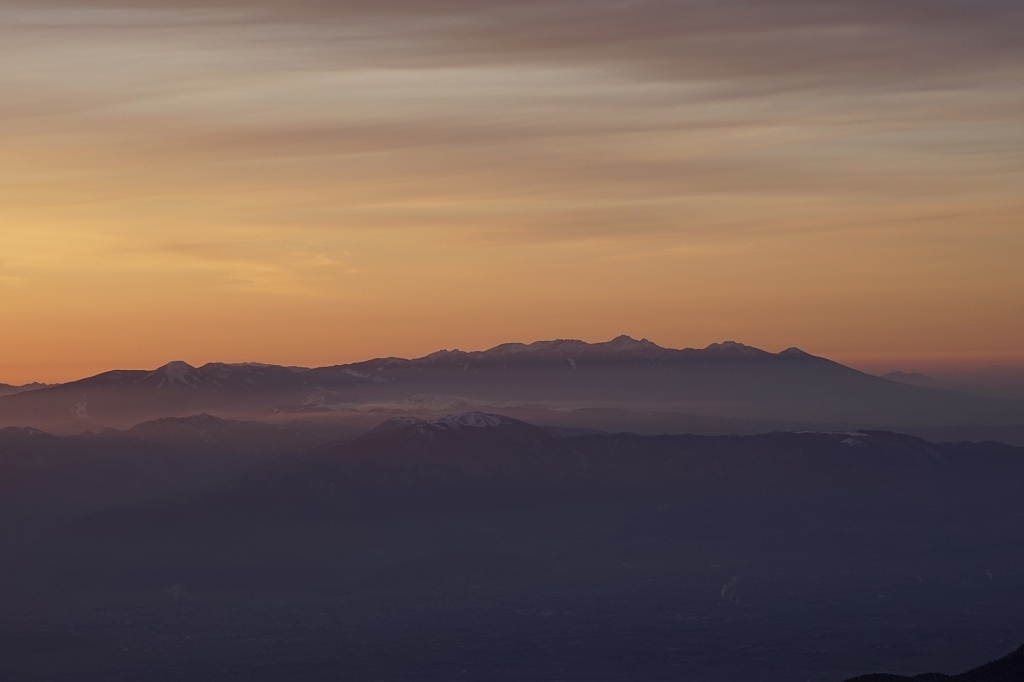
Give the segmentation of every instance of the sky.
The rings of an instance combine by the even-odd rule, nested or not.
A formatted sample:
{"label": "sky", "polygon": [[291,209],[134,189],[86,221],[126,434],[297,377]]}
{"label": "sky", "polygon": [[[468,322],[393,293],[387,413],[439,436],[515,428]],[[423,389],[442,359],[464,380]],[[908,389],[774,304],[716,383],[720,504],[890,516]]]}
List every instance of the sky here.
{"label": "sky", "polygon": [[0,0],[0,382],[63,381],[117,367],[153,368],[173,359],[316,365],[552,338],[603,341],[623,333],[675,347],[699,347],[728,338],[774,351],[794,346],[873,371],[1024,363],[1024,5],[1017,0],[254,0]]}

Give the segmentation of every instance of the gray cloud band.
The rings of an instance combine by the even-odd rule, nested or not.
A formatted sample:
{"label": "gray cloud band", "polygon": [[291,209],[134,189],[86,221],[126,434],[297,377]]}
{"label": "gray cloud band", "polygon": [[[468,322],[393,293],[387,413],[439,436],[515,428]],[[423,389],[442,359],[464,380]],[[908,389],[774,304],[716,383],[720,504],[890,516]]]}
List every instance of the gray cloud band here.
{"label": "gray cloud band", "polygon": [[[290,203],[277,220],[315,225],[333,224],[447,226],[502,234],[586,235],[734,229],[756,229],[766,214],[790,228],[839,223],[871,206],[870,223],[907,197],[940,197],[920,209],[927,215],[961,214],[990,203],[966,195],[1016,197],[1024,94],[1024,22],[1017,2],[662,1],[430,2],[128,2],[0,0],[0,55],[18,68],[0,69],[0,139],[36,139],[52,148],[57,178],[79,163],[82,196],[91,196],[109,165],[127,174],[124,186],[159,185],[160,191],[188,195],[229,181],[253,192],[280,185],[308,187],[300,201],[315,207],[302,214]],[[63,141],[73,133],[104,152],[69,157]],[[492,206],[485,220],[465,206]],[[166,173],[160,164],[180,164],[188,172]],[[239,164],[227,176],[213,170],[220,164]],[[62,184],[59,197],[77,196]]]}
{"label": "gray cloud band", "polygon": [[48,3],[8,2],[2,6],[79,10],[131,10],[121,21],[153,21],[143,10],[159,10],[162,23],[224,21],[228,22],[307,25],[313,39],[329,54],[333,37],[352,37],[354,32],[380,41],[379,61],[426,65],[471,62],[533,62],[599,66],[628,70],[636,77],[673,80],[757,79],[774,81],[788,88],[833,85],[886,87],[920,83],[924,88],[967,78],[1020,78],[1024,59],[1024,10],[1018,1],[906,0],[897,3],[871,0],[633,0],[571,0],[483,2],[429,0],[336,2],[316,1],[151,0],[135,1],[66,0]]}

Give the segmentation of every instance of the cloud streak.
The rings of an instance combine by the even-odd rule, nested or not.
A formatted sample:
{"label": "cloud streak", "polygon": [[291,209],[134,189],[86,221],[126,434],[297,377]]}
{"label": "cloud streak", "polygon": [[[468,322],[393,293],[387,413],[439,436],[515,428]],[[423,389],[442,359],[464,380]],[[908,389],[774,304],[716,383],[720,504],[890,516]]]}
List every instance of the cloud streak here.
{"label": "cloud streak", "polygon": [[[456,301],[468,290],[510,306],[531,300],[539,320],[535,335],[612,336],[628,331],[678,345],[698,345],[732,335],[763,346],[823,304],[843,307],[819,351],[840,347],[857,324],[881,331],[904,319],[918,320],[902,344],[951,344],[934,352],[1021,348],[1024,340],[1005,318],[1024,298],[1011,274],[1024,253],[1019,231],[1024,209],[1024,7],[1004,0],[609,0],[405,1],[0,0],[0,204],[7,233],[0,259],[21,264],[11,275],[31,282],[74,280],[98,301],[176,291],[182,269],[202,273],[210,290],[231,289],[232,297],[210,296],[210,307],[238,305],[240,289],[254,294],[245,304],[259,310],[257,294],[367,301],[365,306],[410,315],[411,300]],[[503,332],[481,312],[478,329],[494,329],[494,338],[439,339],[439,345],[486,345],[532,334]],[[609,316],[606,322],[560,328],[560,311],[570,305]],[[752,327],[721,329],[723,316],[747,317],[750,299],[775,312]],[[947,284],[975,302],[968,330],[948,305]],[[601,298],[621,294],[626,299],[658,301],[642,320]],[[907,292],[899,304],[871,284],[884,281]],[[433,349],[425,344],[390,350],[411,355]],[[779,346],[812,344],[788,334]],[[321,268],[314,259],[352,254]],[[710,312],[702,299],[732,313]],[[120,263],[112,254],[138,254]]]}
{"label": "cloud streak", "polygon": [[[944,81],[959,75],[1018,68],[1024,34],[1024,14],[1019,3],[1006,0],[907,0],[897,3],[874,0],[581,0],[469,2],[422,0],[415,2],[349,2],[293,1],[219,2],[164,0],[124,3],[75,0],[60,3],[22,3],[21,8],[49,7],[73,11],[68,20],[99,12],[92,25],[192,28],[213,24],[305,26],[312,47],[331,53],[339,42],[382,41],[388,48],[375,56],[383,63],[406,63],[414,57],[452,63],[507,62],[634,64],[653,76],[687,79],[777,77],[798,81],[834,83],[837,78],[875,88],[882,82],[933,75]],[[374,53],[373,45],[364,45],[365,52]]]}

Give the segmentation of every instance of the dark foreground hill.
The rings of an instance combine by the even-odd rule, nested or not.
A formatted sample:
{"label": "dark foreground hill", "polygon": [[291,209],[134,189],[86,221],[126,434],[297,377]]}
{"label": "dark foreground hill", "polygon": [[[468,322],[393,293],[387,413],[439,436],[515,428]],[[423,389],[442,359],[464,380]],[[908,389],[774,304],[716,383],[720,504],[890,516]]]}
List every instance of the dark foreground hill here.
{"label": "dark foreground hill", "polygon": [[[9,433],[49,501],[46,452],[96,464],[106,451],[120,464],[76,477],[85,491],[98,479],[106,496],[121,489],[117,504],[80,506],[27,536],[10,531],[0,547],[0,675],[3,679],[410,680],[841,680],[870,671],[962,670],[1013,648],[1024,635],[1024,501],[1024,450],[996,444],[940,444],[884,432],[796,433],[705,437],[555,432],[496,415],[469,413],[428,421],[396,419],[360,437],[304,444],[304,435],[206,419],[149,424],[127,433],[57,439],[33,432]],[[151,460],[164,465],[228,462],[223,474],[143,495],[138,466]],[[116,444],[133,443],[134,451],[117,455]],[[11,522],[26,528],[25,513]]]}
{"label": "dark foreground hill", "polygon": [[846,682],[1002,682],[1018,682],[1024,679],[1024,645],[1017,650],[1002,658],[962,674],[952,676],[941,674],[925,674],[912,677],[884,674],[865,675],[854,678]]}
{"label": "dark foreground hill", "polygon": [[[515,416],[526,410],[548,409],[548,421],[567,410],[592,409],[615,410],[621,428],[637,432],[652,422],[674,429],[710,428],[717,434],[728,420],[732,431],[753,432],[743,421],[757,421],[759,430],[807,425],[830,425],[920,428],[972,425],[985,427],[1024,424],[1024,402],[976,397],[963,393],[915,386],[871,376],[794,348],[776,354],[731,342],[700,349],[668,349],[645,340],[622,337],[606,343],[590,344],[579,341],[549,341],[530,344],[507,344],[479,352],[441,351],[418,359],[384,358],[346,365],[311,369],[250,364],[236,365],[213,363],[198,367],[175,361],[153,371],[115,371],[57,386],[0,397],[0,425],[31,426],[52,432],[73,433],[106,427],[127,428],[140,421],[205,412],[237,419],[292,417],[360,420],[368,408],[394,414],[435,410],[480,409]],[[578,426],[574,416],[554,426]],[[695,414],[718,421],[706,425]]]}

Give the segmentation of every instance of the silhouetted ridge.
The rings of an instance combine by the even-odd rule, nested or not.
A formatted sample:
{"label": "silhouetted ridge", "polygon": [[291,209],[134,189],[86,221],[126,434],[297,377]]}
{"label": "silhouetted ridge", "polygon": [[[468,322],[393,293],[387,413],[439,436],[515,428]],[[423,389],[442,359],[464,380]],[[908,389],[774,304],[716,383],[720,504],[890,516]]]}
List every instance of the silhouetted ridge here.
{"label": "silhouetted ridge", "polygon": [[16,386],[0,383],[0,396],[12,395],[46,388],[51,385],[36,382],[34,383]]}
{"label": "silhouetted ridge", "polygon": [[851,678],[846,682],[1004,682],[1021,682],[1024,678],[1024,644],[1010,654],[1002,658],[961,674],[952,676],[933,673],[918,675],[913,677],[887,674],[871,674]]}
{"label": "silhouetted ridge", "polygon": [[[872,376],[794,348],[774,354],[730,340],[700,349],[667,349],[647,340],[621,336],[599,344],[570,339],[504,344],[482,351],[444,350],[417,359],[381,358],[358,363],[309,369],[257,364],[210,363],[198,368],[178,360],[151,371],[113,371],[72,383],[0,397],[0,425],[31,426],[56,433],[75,433],[105,427],[124,429],[143,421],[203,413],[247,419],[271,413],[277,415],[312,413],[361,417],[356,406],[370,406],[384,418],[405,413],[418,417],[477,409],[519,418],[538,408],[554,413],[580,409],[621,410],[638,416],[624,430],[642,430],[640,413],[679,414],[759,423],[739,430],[747,433],[805,425],[896,428],[900,429],[961,425],[998,426],[1024,424],[1024,402],[976,397],[962,393],[908,385]],[[616,431],[622,428],[587,423],[586,427]],[[582,426],[546,421],[549,426]]]}
{"label": "silhouetted ridge", "polygon": [[40,430],[29,427],[5,427],[0,429],[0,435],[15,436],[26,436],[30,437],[41,436],[52,436],[49,434]]}
{"label": "silhouetted ridge", "polygon": [[141,423],[128,430],[128,434],[161,429],[176,430],[184,430],[198,432],[205,432],[212,428],[225,425],[230,421],[204,413],[185,417],[168,417]]}
{"label": "silhouetted ridge", "polygon": [[282,426],[263,423],[227,420],[203,413],[186,417],[170,417],[141,423],[125,431],[105,430],[104,435],[121,435],[145,439],[209,440],[230,442],[236,438],[244,442],[266,438],[280,439],[284,437],[297,437],[296,432]]}
{"label": "silhouetted ridge", "polygon": [[762,358],[772,355],[772,354],[762,350],[733,341],[728,341],[720,343],[715,343],[710,345],[703,350],[704,353],[712,356],[740,358]]}
{"label": "silhouetted ridge", "polygon": [[[1000,445],[972,446],[940,445],[888,432],[780,432],[755,436],[639,436],[631,434],[593,434],[557,437],[541,428],[497,415],[465,413],[428,421],[409,418],[392,419],[362,437],[330,443],[287,457],[275,476],[227,481],[215,492],[182,504],[164,505],[161,518],[204,524],[207,517],[248,524],[288,519],[304,523],[333,518],[434,514],[452,511],[566,503],[569,499],[589,504],[636,498],[653,505],[715,500],[741,504],[772,503],[852,504],[888,506],[972,500],[986,504],[1015,495],[1024,483],[1024,451]],[[102,517],[144,525],[143,512],[111,510]]]}
{"label": "silhouetted ridge", "polygon": [[712,344],[703,349],[673,349],[660,346],[646,339],[637,340],[623,334],[608,342],[590,343],[579,340],[565,339],[535,342],[530,344],[516,343],[503,344],[484,351],[443,350],[409,362],[416,364],[456,363],[463,362],[490,364],[533,364],[577,362],[626,362],[731,359],[763,359],[775,356],[771,353],[733,341]]}

